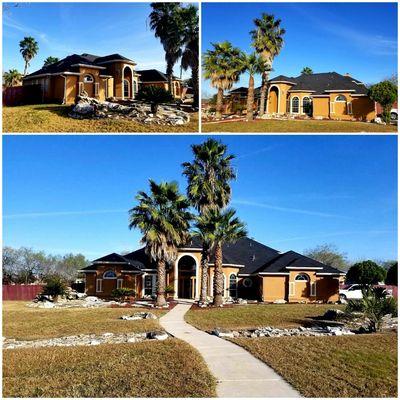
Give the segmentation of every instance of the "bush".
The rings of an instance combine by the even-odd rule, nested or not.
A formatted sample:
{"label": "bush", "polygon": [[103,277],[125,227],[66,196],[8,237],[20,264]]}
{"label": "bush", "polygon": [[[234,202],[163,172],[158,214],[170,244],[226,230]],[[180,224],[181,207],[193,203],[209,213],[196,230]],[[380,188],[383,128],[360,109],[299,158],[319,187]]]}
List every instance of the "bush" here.
{"label": "bush", "polygon": [[57,301],[59,296],[63,296],[65,295],[67,291],[67,287],[65,282],[61,277],[56,275],[51,275],[53,276],[47,276],[45,279],[45,286],[42,292],[43,295],[48,295],[53,297],[53,301]]}
{"label": "bush", "polygon": [[397,286],[398,284],[398,264],[397,262],[390,266],[390,267],[387,272],[387,274],[385,282],[388,285],[393,285]]}
{"label": "bush", "polygon": [[151,112],[155,114],[157,113],[159,104],[164,103],[169,103],[173,101],[173,97],[171,93],[163,88],[155,86],[146,86],[142,87],[138,94],[137,99],[146,102],[150,103],[151,107]]}
{"label": "bush", "polygon": [[167,287],[166,285],[165,292],[168,295],[173,295],[175,292],[173,285],[168,285]]}
{"label": "bush", "polygon": [[117,289],[113,289],[111,293],[111,296],[119,301],[122,301],[128,297],[133,296],[136,294],[134,289],[126,288],[119,288]]}
{"label": "bush", "polygon": [[392,314],[396,318],[398,313],[396,300],[392,297],[387,297],[385,288],[377,287],[375,288],[368,288],[363,290],[363,300],[351,300],[346,307],[346,313],[358,312],[362,312],[367,319],[368,317],[370,331],[375,332],[380,331],[383,317],[388,314]]}
{"label": "bush", "polygon": [[390,81],[387,80],[374,85],[369,89],[369,97],[373,100],[381,104],[383,111],[382,116],[386,123],[390,124],[390,111],[393,104],[397,98],[397,86]]}

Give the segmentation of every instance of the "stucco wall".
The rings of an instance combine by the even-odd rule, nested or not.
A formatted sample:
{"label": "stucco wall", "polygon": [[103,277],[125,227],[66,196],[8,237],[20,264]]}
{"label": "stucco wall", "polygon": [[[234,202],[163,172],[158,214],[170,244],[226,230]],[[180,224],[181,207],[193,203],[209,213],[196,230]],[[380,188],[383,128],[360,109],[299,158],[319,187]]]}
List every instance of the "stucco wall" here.
{"label": "stucco wall", "polygon": [[375,106],[375,102],[365,95],[360,97],[353,97],[352,102],[353,114],[354,118],[359,119],[365,121],[372,121],[376,116]]}
{"label": "stucco wall", "polygon": [[317,297],[316,295],[317,300],[326,301],[330,301],[334,302],[339,300],[339,279],[326,276],[317,278],[316,291]]}
{"label": "stucco wall", "polygon": [[313,97],[313,118],[317,117],[328,118],[329,116],[329,98],[327,97]]}
{"label": "stucco wall", "polygon": [[287,297],[288,291],[287,285],[288,279],[286,275],[277,276],[269,275],[262,277],[262,300],[267,302],[269,301],[273,301],[282,299],[287,301]]}

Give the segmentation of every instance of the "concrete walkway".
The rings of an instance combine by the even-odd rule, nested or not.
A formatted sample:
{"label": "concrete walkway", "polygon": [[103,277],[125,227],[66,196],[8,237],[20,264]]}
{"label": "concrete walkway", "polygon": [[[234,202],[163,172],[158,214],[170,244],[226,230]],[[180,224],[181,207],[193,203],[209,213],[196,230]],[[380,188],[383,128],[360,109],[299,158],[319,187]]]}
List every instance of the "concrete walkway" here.
{"label": "concrete walkway", "polygon": [[292,388],[286,381],[269,367],[241,347],[218,337],[199,330],[184,321],[184,315],[190,308],[192,304],[179,304],[160,319],[160,323],[166,331],[174,336],[187,342],[200,352],[211,372],[217,380],[217,395],[224,398],[233,397],[300,397],[299,393]]}

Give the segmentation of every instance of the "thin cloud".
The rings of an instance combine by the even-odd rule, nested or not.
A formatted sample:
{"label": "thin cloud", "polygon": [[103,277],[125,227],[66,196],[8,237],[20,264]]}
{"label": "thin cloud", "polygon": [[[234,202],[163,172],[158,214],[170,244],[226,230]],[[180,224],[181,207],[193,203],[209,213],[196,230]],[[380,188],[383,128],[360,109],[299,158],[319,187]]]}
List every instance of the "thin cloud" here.
{"label": "thin cloud", "polygon": [[280,146],[275,145],[271,145],[259,149],[252,152],[247,153],[243,155],[239,156],[234,159],[239,160],[246,158],[260,154],[267,152],[268,152],[275,149]]}
{"label": "thin cloud", "polygon": [[106,210],[93,210],[71,211],[66,211],[44,212],[21,213],[5,215],[4,214],[3,219],[16,219],[31,218],[54,217],[65,216],[88,215],[104,214],[119,213],[126,213],[128,209],[110,209]]}
{"label": "thin cloud", "polygon": [[321,212],[310,210],[294,208],[277,206],[271,204],[255,202],[251,201],[243,200],[233,200],[232,203],[239,205],[243,205],[248,206],[264,208],[277,211],[293,213],[301,214],[305,215],[316,216],[326,218],[349,218],[347,217],[329,213]]}

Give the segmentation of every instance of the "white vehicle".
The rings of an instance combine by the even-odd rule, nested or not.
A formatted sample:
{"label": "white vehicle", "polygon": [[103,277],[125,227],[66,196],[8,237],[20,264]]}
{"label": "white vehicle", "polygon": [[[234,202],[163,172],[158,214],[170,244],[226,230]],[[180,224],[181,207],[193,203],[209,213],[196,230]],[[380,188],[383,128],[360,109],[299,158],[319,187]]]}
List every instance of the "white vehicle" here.
{"label": "white vehicle", "polygon": [[391,121],[398,121],[398,109],[391,109],[390,113],[390,117]]}
{"label": "white vehicle", "polygon": [[349,300],[358,299],[362,299],[363,297],[362,290],[362,286],[358,284],[355,284],[351,285],[345,289],[340,289],[339,291],[339,295],[340,299],[342,302],[346,302]]}

